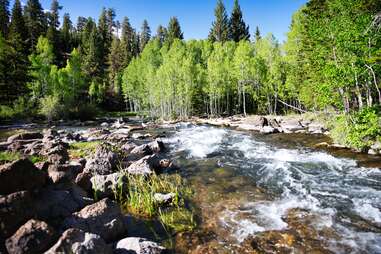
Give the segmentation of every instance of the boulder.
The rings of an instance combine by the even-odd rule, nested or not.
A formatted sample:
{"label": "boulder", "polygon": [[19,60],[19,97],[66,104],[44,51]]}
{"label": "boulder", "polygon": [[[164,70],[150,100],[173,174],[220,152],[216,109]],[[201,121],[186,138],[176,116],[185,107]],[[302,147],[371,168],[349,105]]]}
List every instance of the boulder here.
{"label": "boulder", "polygon": [[33,141],[35,142],[26,145],[25,147],[24,154],[31,155],[38,155],[43,147],[43,143],[40,141]]}
{"label": "boulder", "polygon": [[163,151],[164,151],[165,147],[163,142],[160,140],[156,140],[146,144],[145,144],[138,146],[131,150],[131,154],[146,155],[150,155],[154,153],[159,153]]}
{"label": "boulder", "polygon": [[115,193],[115,191],[118,193],[127,191],[127,186],[128,180],[126,176],[122,174],[118,173],[112,173],[114,174],[106,175],[97,175],[92,177],[91,179],[92,189],[95,191],[96,197],[101,199],[107,197],[114,197]]}
{"label": "boulder", "polygon": [[169,162],[165,159],[161,159],[158,155],[148,155],[135,162],[132,163],[126,170],[129,174],[138,175],[150,175],[154,173],[156,171],[158,171],[165,168],[164,166],[168,166],[171,164],[166,162]]}
{"label": "boulder", "polygon": [[115,246],[115,250],[114,253],[117,254],[160,254],[164,252],[165,248],[161,246],[156,243],[143,238],[135,237],[127,237],[117,242]]}
{"label": "boulder", "polygon": [[274,128],[270,126],[264,126],[260,131],[260,133],[267,134],[277,133],[279,132],[278,129]]}
{"label": "boulder", "polygon": [[121,148],[123,150],[127,152],[131,152],[133,149],[137,147],[137,145],[131,142],[128,142],[124,144]]}
{"label": "boulder", "polygon": [[35,202],[36,210],[37,217],[44,220],[53,219],[62,219],[70,215],[74,212],[78,211],[87,205],[93,203],[93,199],[89,198],[87,194],[84,190],[74,184],[66,189],[55,189],[55,186],[51,186],[41,191],[41,194],[37,197]]}
{"label": "boulder", "polygon": [[26,190],[34,190],[42,187],[45,183],[47,178],[46,174],[38,169],[30,160],[26,159],[21,159],[11,163],[0,166],[0,195],[6,195],[14,192]]}
{"label": "boulder", "polygon": [[29,191],[21,191],[4,196],[0,197],[0,238],[6,238],[12,235],[16,230],[33,216],[34,212],[34,205],[32,197]]}
{"label": "boulder", "polygon": [[69,155],[65,146],[61,145],[57,145],[47,152],[45,153],[48,157],[48,162],[55,164],[62,164],[66,163],[69,159]]}
{"label": "boulder", "polygon": [[43,135],[41,133],[37,132],[25,132],[27,133],[22,133],[13,135],[8,138],[7,141],[9,143],[11,143],[17,140],[25,140],[42,139],[43,137]]}
{"label": "boulder", "polygon": [[91,233],[98,234],[107,241],[115,240],[122,236],[126,233],[126,226],[124,221],[124,217],[121,212],[119,205],[115,202],[110,199],[106,198],[91,205],[87,206],[80,211],[73,214],[72,216],[65,219],[63,225],[65,229],[75,228]]}
{"label": "boulder", "polygon": [[88,233],[78,229],[67,229],[62,235],[59,239],[57,243],[47,251],[44,253],[47,254],[65,253],[80,254],[111,254],[112,250],[99,235]]}
{"label": "boulder", "polygon": [[109,147],[104,145],[99,145],[101,146],[98,146],[95,153],[93,157],[88,160],[87,160],[84,172],[88,172],[93,174],[94,175],[106,175],[114,173],[117,169],[118,155],[112,151]]}
{"label": "boulder", "polygon": [[26,254],[41,253],[47,250],[54,243],[55,239],[55,230],[46,223],[42,221],[31,219],[25,224],[17,230],[14,235],[6,240],[6,247],[8,252],[14,254]]}
{"label": "boulder", "polygon": [[81,172],[83,168],[81,164],[76,162],[72,162],[68,164],[51,164],[48,169],[48,172],[49,176],[53,183],[58,183],[69,182],[75,179],[77,175]]}
{"label": "boulder", "polygon": [[173,199],[177,196],[176,195],[175,193],[169,193],[165,194],[159,193],[155,193],[154,195],[154,199],[156,203],[161,204],[168,204],[172,203]]}
{"label": "boulder", "polygon": [[301,123],[299,120],[295,119],[291,119],[289,120],[284,120],[281,122],[281,126],[284,132],[286,133],[290,133],[302,130],[306,129],[305,128]]}
{"label": "boulder", "polygon": [[92,189],[92,185],[91,180],[92,174],[88,172],[83,172],[79,174],[78,174],[75,180],[75,183],[79,186],[84,190],[87,191],[91,191]]}

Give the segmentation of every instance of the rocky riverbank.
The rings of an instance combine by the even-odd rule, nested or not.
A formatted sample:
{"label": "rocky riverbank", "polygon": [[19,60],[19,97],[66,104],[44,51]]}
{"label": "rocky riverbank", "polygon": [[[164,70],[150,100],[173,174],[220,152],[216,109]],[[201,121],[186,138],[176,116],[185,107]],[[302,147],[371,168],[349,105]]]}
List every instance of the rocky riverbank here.
{"label": "rocky riverbank", "polygon": [[[131,193],[133,176],[147,179],[154,175],[159,175],[165,171],[172,172],[177,168],[164,154],[165,146],[162,141],[148,134],[140,134],[133,131],[144,129],[142,125],[131,124],[120,119],[114,122],[102,124],[102,128],[91,128],[75,132],[50,128],[43,131],[25,132],[13,135],[0,144],[0,151],[4,154],[18,154],[20,158],[0,165],[0,253],[141,253],[163,253],[166,249],[157,243],[135,236],[130,229],[128,207],[123,206],[124,193]],[[156,208],[170,206],[181,198],[179,193],[159,192],[152,194],[152,207]],[[31,156],[38,157],[39,161],[33,164],[30,160]],[[78,147],[88,148],[91,143],[91,149],[78,150]]]}
{"label": "rocky riverbank", "polygon": [[[292,115],[290,116],[249,116],[247,117],[235,116],[224,118],[193,118],[191,121],[196,124],[209,124],[215,126],[221,126],[233,128],[239,130],[258,132],[259,133],[266,134],[287,133],[285,134],[299,133],[315,135],[325,135],[330,138],[330,132],[325,123],[319,121],[314,118],[303,115]],[[357,153],[362,153],[365,151],[358,151],[331,141],[329,142],[317,143],[315,148],[334,149],[347,149]],[[381,143],[377,142],[366,151],[369,155],[381,155]]]}

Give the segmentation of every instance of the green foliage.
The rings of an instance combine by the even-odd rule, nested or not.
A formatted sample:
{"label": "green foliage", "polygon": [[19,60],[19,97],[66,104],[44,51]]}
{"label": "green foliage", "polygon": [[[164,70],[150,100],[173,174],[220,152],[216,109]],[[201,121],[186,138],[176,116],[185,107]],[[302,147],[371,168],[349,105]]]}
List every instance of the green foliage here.
{"label": "green foliage", "polygon": [[87,157],[92,154],[96,152],[95,151],[98,145],[100,145],[100,142],[98,141],[93,141],[89,142],[77,142],[70,144],[70,146],[68,150],[68,152],[71,158],[83,158]]}
{"label": "green foliage", "polygon": [[333,128],[331,132],[332,137],[334,140],[336,142],[361,151],[365,150],[371,146],[375,141],[381,137],[381,112],[379,107],[374,107],[370,108],[365,108],[358,112],[354,113],[350,115],[343,115],[336,118],[332,123]]}
{"label": "green foliage", "polygon": [[209,34],[209,39],[213,42],[224,42],[229,40],[229,21],[224,4],[221,0],[218,0],[217,5],[215,9],[215,20],[212,25],[212,27]]}
{"label": "green foliage", "polygon": [[249,26],[246,26],[245,21],[244,23],[242,12],[238,2],[238,0],[234,0],[234,5],[229,24],[230,25],[229,30],[230,34],[229,35],[231,40],[238,42],[242,40],[248,40],[250,39],[250,35]]}
{"label": "green foliage", "polygon": [[155,193],[174,193],[175,197],[173,198],[172,205],[178,208],[183,207],[186,199],[190,197],[193,194],[185,184],[182,178],[178,175],[154,175],[147,177],[139,175],[127,175],[128,179],[128,193],[117,193],[117,199],[122,203],[122,207],[127,211],[133,214],[145,217],[151,217],[159,215],[160,204],[155,201],[154,196]]}
{"label": "green foliage", "polygon": [[40,108],[39,113],[45,116],[49,121],[58,119],[63,109],[61,105],[58,97],[53,95],[48,95],[40,99]]}
{"label": "green foliage", "polygon": [[[0,164],[2,164],[12,162],[22,158],[23,156],[18,152],[2,151],[4,152],[0,152]],[[41,156],[33,155],[31,156],[27,156],[28,159],[33,163],[37,163],[45,161],[45,158]]]}

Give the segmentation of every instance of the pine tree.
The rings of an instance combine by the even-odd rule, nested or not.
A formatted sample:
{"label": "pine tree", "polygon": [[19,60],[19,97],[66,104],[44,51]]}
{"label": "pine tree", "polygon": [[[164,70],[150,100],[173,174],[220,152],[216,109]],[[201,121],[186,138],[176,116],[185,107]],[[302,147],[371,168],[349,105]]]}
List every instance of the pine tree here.
{"label": "pine tree", "polygon": [[9,23],[9,0],[0,0],[0,33],[2,33],[4,37],[6,37],[8,33]]}
{"label": "pine tree", "polygon": [[99,47],[100,47],[98,52],[100,55],[100,67],[103,71],[102,72],[102,76],[108,68],[107,63],[107,59],[110,51],[112,36],[112,22],[110,19],[110,15],[109,10],[104,9],[103,7],[98,23],[98,29],[97,33],[99,36]]}
{"label": "pine tree", "polygon": [[128,17],[125,17],[122,24],[121,39],[121,46],[122,56],[123,68],[127,67],[135,53],[133,52],[134,44],[134,31],[129,21]]}
{"label": "pine tree", "polygon": [[183,33],[181,30],[180,24],[177,18],[178,17],[171,17],[167,30],[167,40],[170,44],[171,43],[176,39],[178,39],[182,40],[183,38]]}
{"label": "pine tree", "polygon": [[256,42],[258,42],[261,38],[261,34],[258,26],[256,27],[255,38]]}
{"label": "pine tree", "polygon": [[43,11],[43,9],[39,1],[37,0],[28,0],[27,4],[25,8],[25,14],[24,12],[25,17],[26,25],[28,29],[29,45],[33,51],[35,47],[40,36],[46,33],[47,27],[47,23],[46,16]]}
{"label": "pine tree", "polygon": [[117,99],[117,103],[118,103],[122,102],[121,91],[121,71],[123,67],[123,53],[121,49],[121,42],[119,38],[115,36],[113,39],[111,48],[108,60],[109,69],[108,69],[110,85],[109,93],[110,93]]}
{"label": "pine tree", "polygon": [[53,47],[54,52],[57,66],[58,65],[63,65],[64,61],[63,62],[63,57],[61,53],[62,50],[63,52],[62,45],[60,39],[60,34],[58,28],[60,24],[59,19],[59,10],[63,9],[62,8],[59,4],[58,0],[52,0],[50,11],[47,16],[48,18],[48,26],[47,37]]}
{"label": "pine tree", "polygon": [[72,23],[70,19],[70,15],[67,13],[65,13],[63,17],[63,24],[60,32],[62,45],[62,52],[64,56],[65,59],[67,59],[69,55],[69,54],[74,46],[73,43],[73,27]]}
{"label": "pine tree", "polygon": [[77,24],[76,29],[78,33],[82,33],[85,28],[86,25],[88,21],[88,19],[84,17],[80,16],[77,19]]}
{"label": "pine tree", "polygon": [[167,35],[167,29],[161,25],[159,25],[157,29],[157,32],[155,38],[159,40],[160,44],[162,45],[166,39]]}
{"label": "pine tree", "polygon": [[233,9],[230,20],[230,39],[236,42],[238,42],[242,40],[249,40],[250,37],[249,26],[246,26],[245,22],[244,22],[241,9],[239,5],[238,0],[235,0]]}
{"label": "pine tree", "polygon": [[22,8],[20,0],[15,0],[14,7],[13,5],[10,27],[9,29],[10,37],[14,36],[17,34],[25,45],[27,39],[27,29],[22,12]]}
{"label": "pine tree", "polygon": [[213,41],[224,42],[229,40],[229,20],[226,11],[225,7],[221,0],[218,0],[217,5],[215,9],[215,21],[213,22],[211,30],[209,34],[209,40]]}
{"label": "pine tree", "polygon": [[8,63],[12,68],[10,73],[8,73],[8,79],[13,92],[15,96],[11,99],[14,99],[18,96],[25,94],[27,90],[26,85],[27,80],[28,82],[28,74],[27,74],[29,65],[28,58],[27,31],[22,13],[22,9],[21,5],[20,0],[16,0],[13,7],[9,32],[8,40],[11,47],[9,62]]}
{"label": "pine tree", "polygon": [[144,20],[142,26],[140,36],[140,42],[139,46],[141,51],[143,51],[145,47],[145,46],[149,41],[151,38],[151,30],[148,24],[148,21],[146,20]]}

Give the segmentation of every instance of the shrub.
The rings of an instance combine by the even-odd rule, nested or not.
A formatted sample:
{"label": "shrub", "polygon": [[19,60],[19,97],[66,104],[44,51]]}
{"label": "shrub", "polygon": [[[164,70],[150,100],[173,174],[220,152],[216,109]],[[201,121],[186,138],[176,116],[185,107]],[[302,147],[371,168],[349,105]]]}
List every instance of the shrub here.
{"label": "shrub", "polygon": [[363,151],[367,149],[378,139],[380,139],[381,133],[381,127],[380,107],[369,107],[363,109],[358,112],[348,115],[342,115],[336,118],[332,124],[332,128],[331,135],[335,142],[355,149]]}
{"label": "shrub", "polygon": [[49,121],[59,118],[62,111],[62,106],[61,106],[59,98],[57,96],[49,95],[50,96],[46,96],[40,99],[40,108],[39,112],[46,117]]}

